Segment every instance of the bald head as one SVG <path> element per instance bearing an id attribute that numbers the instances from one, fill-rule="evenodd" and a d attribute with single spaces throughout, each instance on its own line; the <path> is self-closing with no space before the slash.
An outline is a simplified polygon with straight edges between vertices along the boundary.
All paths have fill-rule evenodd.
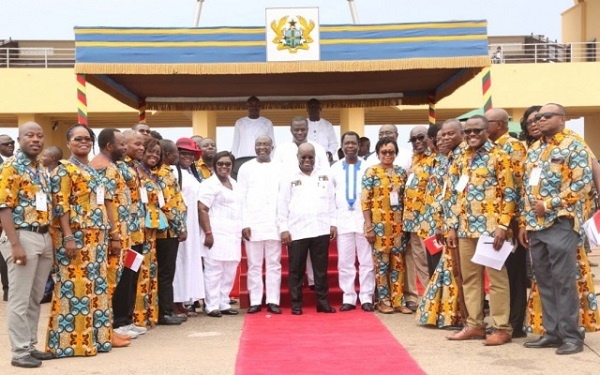
<path id="1" fill-rule="evenodd" d="M 488 131 L 489 137 L 493 142 L 503 135 L 508 131 L 508 124 L 510 116 L 504 109 L 498 108 L 493 108 L 485 112 L 484 116 L 487 120 L 489 124 Z"/>
<path id="2" fill-rule="evenodd" d="M 386 125 L 382 125 L 379 130 L 379 139 L 388 138 L 392 140 L 397 141 L 398 133 L 397 128 L 395 125 L 387 124 Z"/>
<path id="3" fill-rule="evenodd" d="M 450 150 L 455 149 L 463 140 L 464 135 L 462 123 L 458 120 L 453 118 L 447 120 L 443 123 L 439 133 L 438 140 L 442 142 Z"/>
<path id="4" fill-rule="evenodd" d="M 298 147 L 298 151 L 297 155 L 300 169 L 303 173 L 308 174 L 312 173 L 314 168 L 315 160 L 315 149 L 313 145 L 307 142 L 299 145 Z"/>
<path id="5" fill-rule="evenodd" d="M 44 135 L 42 127 L 38 124 L 34 122 L 27 122 L 19 126 L 18 134 L 18 138 L 19 144 L 21 151 L 29 157 L 34 158 L 38 156 L 42 151 L 44 143 Z M 13 148 L 14 150 L 14 143 Z"/>

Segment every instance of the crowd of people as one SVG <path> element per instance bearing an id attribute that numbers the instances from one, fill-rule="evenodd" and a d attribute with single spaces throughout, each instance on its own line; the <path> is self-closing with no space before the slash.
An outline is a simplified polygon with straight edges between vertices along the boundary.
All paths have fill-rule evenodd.
<path id="1" fill-rule="evenodd" d="M 413 153 L 399 147 L 397 126 L 381 125 L 374 153 L 370 154 L 370 141 L 355 132 L 345 132 L 338 143 L 331 124 L 320 117 L 321 103 L 314 98 L 307 103 L 308 117 L 294 117 L 290 123 L 291 142 L 275 146 L 271 121 L 260 115 L 260 99 L 248 98 L 248 116 L 236 121 L 232 150 L 217 152 L 214 140 L 197 135 L 172 142 L 141 123 L 124 132 L 112 128 L 104 129 L 97 136 L 87 125 L 75 124 L 66 132 L 68 159 L 55 147 L 44 148 L 44 131 L 34 121 L 19 125 L 18 150 L 10 137 L 0 136 L 3 163 L 0 175 L 0 220 L 2 227 L 3 282 L 14 367 L 38 367 L 44 359 L 93 355 L 126 345 L 156 325 L 179 325 L 202 312 L 212 318 L 238 314 L 230 298 L 244 245 L 248 266 L 249 315 L 259 313 L 265 305 L 269 313 L 280 314 L 282 244 L 287 247 L 292 315 L 302 315 L 305 277 L 317 297 L 316 312 L 337 313 L 329 299 L 328 265 L 330 241 L 337 241 L 339 285 L 344 294 L 340 312 L 361 308 L 365 312 L 416 314 L 418 324 L 457 328 L 448 340 L 481 339 L 486 346 L 502 345 L 533 332 L 542 336 L 524 344 L 528 348 L 558 347 L 557 354 L 572 354 L 583 350 L 584 331 L 596 331 L 600 319 L 581 225 L 595 209 L 600 180 L 600 164 L 582 138 L 565 127 L 566 111 L 559 103 L 528 108 L 522 120 L 523 140 L 508 135 L 509 115 L 499 108 L 468 119 L 465 124 L 452 118 L 439 125 L 413 127 L 409 140 Z M 479 237 L 492 236 L 495 251 L 509 241 L 517 245 L 500 271 L 472 261 Z M 49 274 L 54 286 L 44 350 L 36 349 L 40 308 Z M 491 326 L 486 329 L 483 312 L 488 301 Z M 428 242 L 436 243 L 441 250 L 432 252 Z M 331 162 L 341 144 L 339 161 Z M 90 158 L 96 143 L 100 151 Z"/>

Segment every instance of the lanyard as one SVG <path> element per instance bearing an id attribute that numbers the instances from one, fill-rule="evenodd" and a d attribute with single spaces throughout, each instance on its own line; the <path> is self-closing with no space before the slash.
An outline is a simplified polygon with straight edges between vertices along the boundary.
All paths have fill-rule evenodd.
<path id="1" fill-rule="evenodd" d="M 96 192 L 96 188 L 100 185 L 102 181 L 102 177 L 99 175 L 97 171 L 88 165 L 84 164 L 79 160 L 72 156 L 68 160 L 82 169 L 89 174 L 92 178 L 90 183 L 90 187 Z"/>
<path id="2" fill-rule="evenodd" d="M 356 164 L 353 164 L 352 173 L 352 184 L 349 180 L 350 178 L 349 163 L 348 165 L 345 160 L 342 163 L 345 174 L 345 192 L 346 200 L 349 206 L 349 210 L 354 210 L 354 205 L 357 199 L 357 175 L 361 165 L 361 161 L 359 159 Z"/>

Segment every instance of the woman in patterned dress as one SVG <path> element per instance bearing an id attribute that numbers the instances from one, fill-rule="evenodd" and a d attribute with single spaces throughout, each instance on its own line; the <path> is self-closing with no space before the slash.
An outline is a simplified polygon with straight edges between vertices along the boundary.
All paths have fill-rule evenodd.
<path id="1" fill-rule="evenodd" d="M 157 178 L 151 170 L 162 163 L 162 152 L 159 141 L 153 138 L 148 138 L 144 144 L 144 153 L 141 161 L 136 166 L 141 182 L 141 198 L 146 207 L 145 228 L 145 238 L 142 251 L 144 258 L 139 270 L 136 302 L 133 317 L 134 324 L 143 327 L 154 327 L 158 321 L 158 290 L 156 244 L 156 234 L 158 230 L 166 230 L 168 226 L 167 220 L 160 208 L 166 204 Z"/>
<path id="2" fill-rule="evenodd" d="M 380 163 L 369 168 L 365 172 L 362 182 L 362 208 L 365 221 L 365 235 L 369 243 L 371 243 L 376 277 L 376 283 L 378 298 L 377 310 L 382 313 L 389 314 L 395 311 L 406 313 L 413 313 L 407 307 L 403 306 L 403 289 L 405 269 L 404 256 L 405 243 L 403 239 L 402 222 L 402 216 L 403 212 L 402 199 L 407 178 L 407 173 L 402 167 L 393 165 L 398 151 L 398 146 L 396 142 L 388 138 L 377 141 L 376 150 Z"/>
<path id="3" fill-rule="evenodd" d="M 104 200 L 104 185 L 100 176 L 88 164 L 88 156 L 94 144 L 95 135 L 86 125 L 76 124 L 67 131 L 67 146 L 71 152 L 70 158 L 61 162 L 52 175 L 50 185 L 54 211 L 53 225 L 56 229 L 53 234 L 57 280 L 54 290 L 46 344 L 46 351 L 58 357 L 93 356 L 100 352 L 107 352 L 111 350 L 111 313 L 108 296 L 107 273 L 107 239 L 108 223 Z"/>

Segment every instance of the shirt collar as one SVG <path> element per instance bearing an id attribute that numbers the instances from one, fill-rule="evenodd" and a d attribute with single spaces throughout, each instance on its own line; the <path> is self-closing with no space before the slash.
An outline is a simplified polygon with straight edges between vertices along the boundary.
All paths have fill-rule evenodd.
<path id="1" fill-rule="evenodd" d="M 541 140 L 540 138 L 541 143 L 548 145 L 548 144 L 555 145 L 559 145 L 564 139 L 566 136 L 570 135 L 570 131 L 566 129 L 564 129 L 559 132 L 555 134 L 552 138 L 547 138 L 546 136 L 542 136 Z"/>
<path id="2" fill-rule="evenodd" d="M 33 168 L 37 168 L 37 159 L 32 160 L 28 157 L 21 150 L 17 150 L 14 156 L 17 163 L 21 165 L 35 167 Z"/>

